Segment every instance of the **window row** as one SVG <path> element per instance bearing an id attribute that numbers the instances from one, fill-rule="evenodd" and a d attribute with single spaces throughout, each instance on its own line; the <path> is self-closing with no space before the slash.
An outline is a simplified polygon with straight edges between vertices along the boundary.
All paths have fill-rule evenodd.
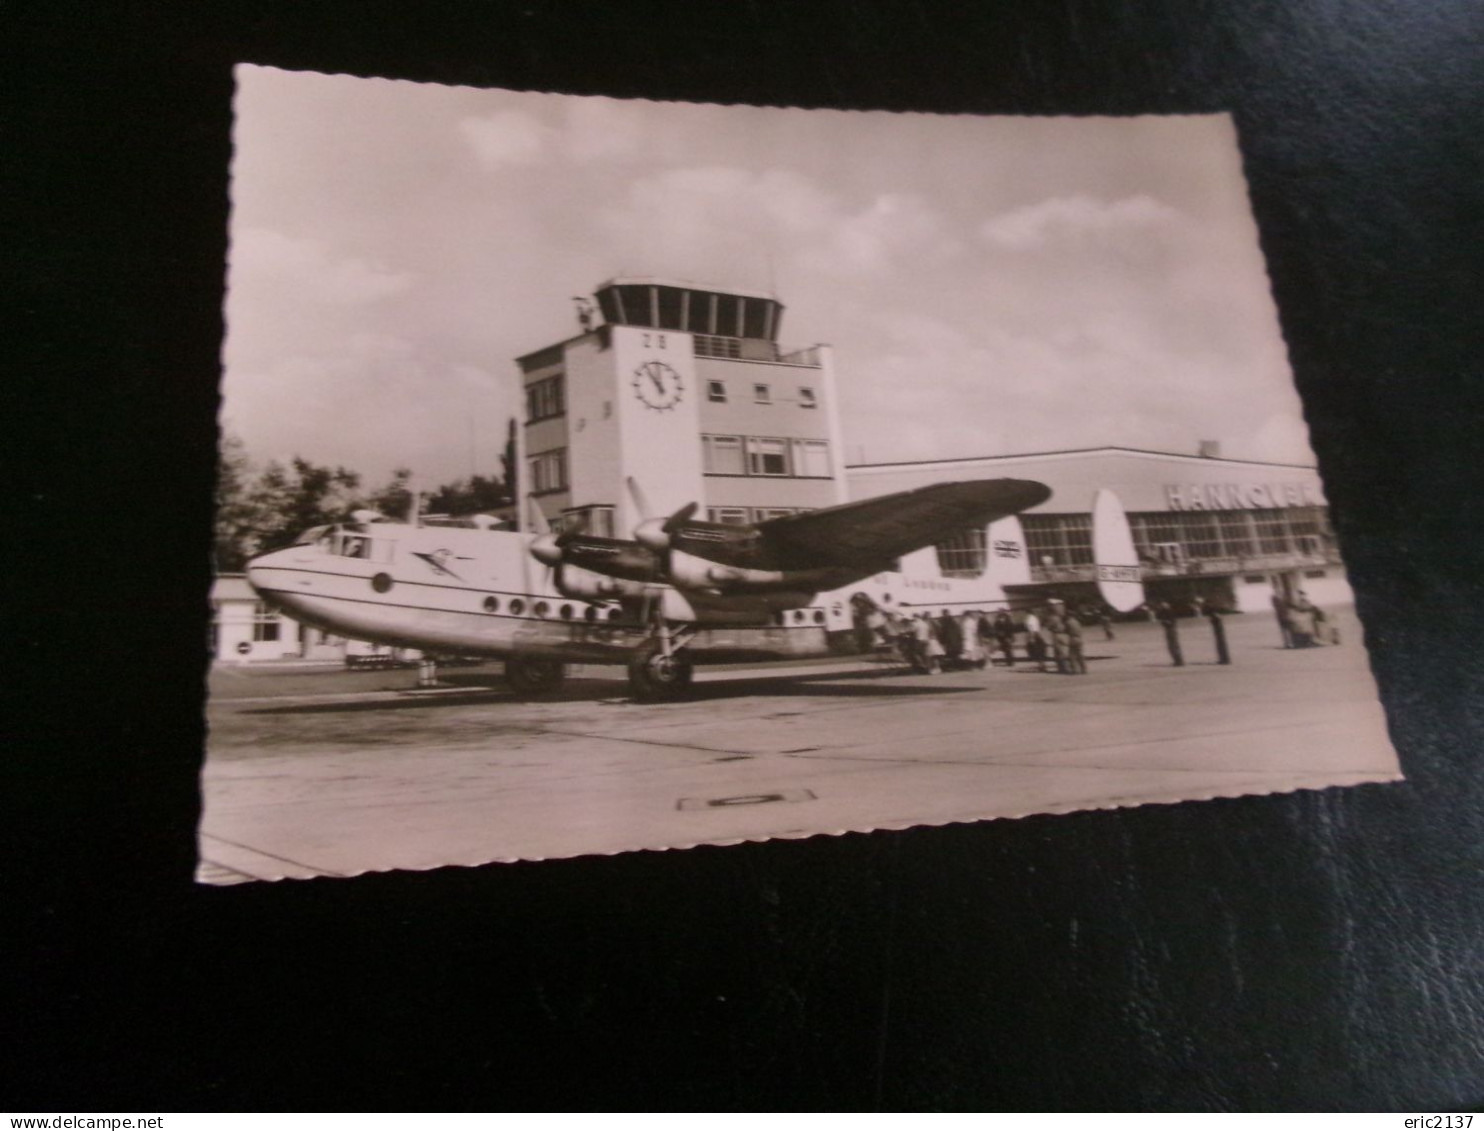
<path id="1" fill-rule="evenodd" d="M 686 331 L 696 334 L 733 336 L 739 338 L 772 340 L 776 338 L 783 307 L 776 300 L 704 291 L 657 284 L 633 283 L 602 288 L 596 296 L 605 320 L 610 323 Z"/>
<path id="2" fill-rule="evenodd" d="M 726 382 L 721 380 L 709 380 L 708 385 L 708 400 L 713 403 L 729 403 L 729 394 Z M 752 385 L 753 403 L 766 405 L 774 403 L 772 386 L 765 383 L 756 383 Z M 800 407 L 808 409 L 817 408 L 818 402 L 815 391 L 809 387 L 799 387 L 797 391 L 797 402 Z"/>
<path id="3" fill-rule="evenodd" d="M 1214 512 L 1185 511 L 1136 513 L 1128 516 L 1140 562 L 1178 564 L 1190 561 L 1239 559 L 1294 554 L 1314 557 L 1331 555 L 1335 546 L 1324 507 Z M 1076 566 L 1094 564 L 1091 515 L 1024 515 L 1020 516 L 1032 565 Z"/>
<path id="4" fill-rule="evenodd" d="M 707 512 L 707 520 L 711 522 L 735 525 L 745 525 L 761 523 L 773 519 L 801 512 L 808 508 L 766 507 L 742 507 L 708 507 Z"/>
<path id="5" fill-rule="evenodd" d="M 827 478 L 832 475 L 827 441 L 727 435 L 702 435 L 703 469 L 706 474 L 764 476 L 808 478 Z"/>
<path id="6" fill-rule="evenodd" d="M 563 490 L 568 486 L 566 449 L 554 449 L 531 456 L 528 460 L 529 480 L 529 489 L 534 493 L 542 493 Z"/>
<path id="7" fill-rule="evenodd" d="M 527 421 L 532 422 L 562 415 L 565 411 L 563 376 L 559 374 L 532 383 L 526 387 L 527 409 Z"/>

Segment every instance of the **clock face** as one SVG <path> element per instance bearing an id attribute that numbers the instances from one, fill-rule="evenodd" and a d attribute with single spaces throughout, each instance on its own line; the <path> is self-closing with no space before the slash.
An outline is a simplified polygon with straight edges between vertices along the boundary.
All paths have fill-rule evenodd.
<path id="1" fill-rule="evenodd" d="M 632 383 L 636 395 L 647 407 L 660 411 L 672 409 L 681 399 L 683 387 L 680 375 L 675 369 L 662 361 L 650 360 L 639 365 L 634 372 Z"/>

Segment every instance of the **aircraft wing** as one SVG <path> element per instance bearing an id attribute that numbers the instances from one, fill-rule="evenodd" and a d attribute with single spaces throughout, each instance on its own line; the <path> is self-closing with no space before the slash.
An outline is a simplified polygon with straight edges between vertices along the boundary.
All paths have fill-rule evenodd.
<path id="1" fill-rule="evenodd" d="M 759 523 L 758 529 L 768 549 L 792 568 L 846 567 L 871 568 L 941 540 L 960 529 L 978 527 L 1044 502 L 1052 492 L 1040 482 L 1012 479 L 943 483 Z"/>

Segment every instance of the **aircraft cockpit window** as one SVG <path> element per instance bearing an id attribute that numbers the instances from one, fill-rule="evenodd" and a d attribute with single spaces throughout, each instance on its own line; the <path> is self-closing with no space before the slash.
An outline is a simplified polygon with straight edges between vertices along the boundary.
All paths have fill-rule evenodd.
<path id="1" fill-rule="evenodd" d="M 384 563 L 390 561 L 393 544 L 389 539 L 375 538 L 352 529 L 335 528 L 325 534 L 323 543 L 330 553 L 343 557 L 375 561 Z"/>
<path id="2" fill-rule="evenodd" d="M 297 546 L 312 545 L 319 543 L 325 537 L 332 527 L 325 525 L 321 525 L 307 530 L 300 534 L 293 544 Z"/>

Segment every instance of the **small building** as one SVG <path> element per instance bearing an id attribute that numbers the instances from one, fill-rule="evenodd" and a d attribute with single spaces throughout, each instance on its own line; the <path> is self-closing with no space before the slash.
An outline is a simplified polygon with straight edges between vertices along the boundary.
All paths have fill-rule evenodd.
<path id="1" fill-rule="evenodd" d="M 288 659 L 339 660 L 344 659 L 346 643 L 343 639 L 299 623 L 263 601 L 241 574 L 221 574 L 214 579 L 210 594 L 212 612 L 210 643 L 212 657 L 220 663 L 241 663 Z"/>

